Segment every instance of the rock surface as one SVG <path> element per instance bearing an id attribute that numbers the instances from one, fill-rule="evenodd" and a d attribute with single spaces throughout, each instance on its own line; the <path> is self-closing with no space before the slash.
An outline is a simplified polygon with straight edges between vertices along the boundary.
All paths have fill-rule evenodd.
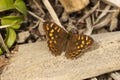
<path id="1" fill-rule="evenodd" d="M 109 72 L 117 70 L 120 70 L 120 32 L 116 32 L 112 33 L 108 33 L 100 34 L 92 36 L 97 43 L 99 43 L 99 47 L 95 46 L 93 47 L 94 49 L 87 52 L 78 58 L 73 60 L 66 59 L 63 55 L 56 57 L 55 57 L 51 55 L 46 43 L 46 41 L 33 43 L 19 46 L 19 53 L 14 56 L 10 61 L 10 64 L 6 66 L 6 67 L 1 75 L 1 80 L 57 80 L 77 80 L 84 79 L 96 76 Z"/>

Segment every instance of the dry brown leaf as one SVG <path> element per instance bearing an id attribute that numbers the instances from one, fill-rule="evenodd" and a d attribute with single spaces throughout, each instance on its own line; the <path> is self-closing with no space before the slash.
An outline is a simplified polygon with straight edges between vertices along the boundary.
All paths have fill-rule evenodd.
<path id="1" fill-rule="evenodd" d="M 89 4 L 89 0 L 60 0 L 61 3 L 65 9 L 66 12 L 70 13 L 74 12 L 79 11 L 84 8 Z"/>

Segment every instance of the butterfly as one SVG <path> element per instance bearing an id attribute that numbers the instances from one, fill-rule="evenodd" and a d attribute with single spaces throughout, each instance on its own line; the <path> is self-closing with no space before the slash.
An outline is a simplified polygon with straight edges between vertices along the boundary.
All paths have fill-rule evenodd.
<path id="1" fill-rule="evenodd" d="M 48 41 L 47 41 L 49 49 L 52 53 L 54 56 L 62 55 L 61 54 L 64 50 L 65 52 L 66 59 L 67 57 L 68 59 L 71 58 L 71 59 L 74 58 L 80 54 L 81 54 L 82 50 L 86 48 L 92 44 L 93 44 L 94 40 L 89 36 L 81 34 L 74 34 L 66 31 L 55 23 L 51 22 L 44 22 L 43 25 L 44 31 L 45 31 L 48 38 Z"/>

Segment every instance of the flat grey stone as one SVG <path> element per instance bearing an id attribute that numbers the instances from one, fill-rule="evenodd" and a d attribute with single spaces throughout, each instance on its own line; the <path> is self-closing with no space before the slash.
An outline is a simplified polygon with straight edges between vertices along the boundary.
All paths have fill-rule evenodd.
<path id="1" fill-rule="evenodd" d="M 21 45 L 19 47 L 19 52 L 10 60 L 10 64 L 6 66 L 6 67 L 1 75 L 1 80 L 77 80 L 84 79 L 96 76 L 113 71 L 118 70 L 120 70 L 120 32 L 114 32 L 112 33 L 108 33 L 100 34 L 92 36 L 96 42 L 99 46 L 98 47 L 96 46 L 93 47 L 93 50 L 88 51 L 78 58 L 73 60 L 67 59 L 63 55 L 56 57 L 52 55 L 47 46 L 46 41 L 33 43 L 29 44 Z"/>

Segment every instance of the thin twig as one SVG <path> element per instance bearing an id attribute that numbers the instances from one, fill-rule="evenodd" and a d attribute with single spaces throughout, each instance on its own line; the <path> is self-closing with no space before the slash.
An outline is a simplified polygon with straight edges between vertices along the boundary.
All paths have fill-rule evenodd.
<path id="1" fill-rule="evenodd" d="M 10 53 L 9 49 L 8 48 L 4 42 L 3 38 L 2 37 L 1 32 L 0 35 L 0 43 L 1 43 L 3 48 L 4 48 L 7 53 L 7 54 L 4 55 L 7 57 L 8 57 Z"/>
<path id="2" fill-rule="evenodd" d="M 85 21 L 86 21 L 87 27 L 87 29 L 85 33 L 86 35 L 90 35 L 92 32 L 93 31 L 92 24 L 90 17 L 87 17 Z"/>
<path id="3" fill-rule="evenodd" d="M 86 18 L 95 11 L 98 7 L 100 3 L 100 1 L 98 1 L 96 5 L 89 11 L 82 17 L 78 20 L 78 25 L 81 21 L 82 23 L 85 19 Z"/>
<path id="4" fill-rule="evenodd" d="M 38 16 L 34 13 L 30 11 L 26 11 L 34 17 L 43 22 L 46 21 L 44 20 Z"/>
<path id="5" fill-rule="evenodd" d="M 4 26 L 0 26 L 0 29 L 10 27 L 14 25 L 2 25 Z"/>
<path id="6" fill-rule="evenodd" d="M 111 19 L 111 23 L 109 29 L 111 31 L 117 28 L 118 22 L 118 18 L 119 12 L 120 10 L 118 8 L 117 11 L 113 13 L 112 14 Z"/>
<path id="7" fill-rule="evenodd" d="M 105 10 L 107 11 L 97 9 L 96 11 L 101 12 L 108 12 L 106 13 L 116 12 L 118 10 Z"/>
<path id="8" fill-rule="evenodd" d="M 12 24 L 0 26 L 0 29 L 10 27 L 16 25 L 18 22 L 17 21 L 13 23 Z"/>
<path id="9" fill-rule="evenodd" d="M 41 12 L 42 14 L 46 14 L 45 13 L 42 9 L 40 5 L 35 1 L 37 0 L 33 0 L 33 1 L 37 7 Z"/>
<path id="10" fill-rule="evenodd" d="M 110 77 L 111 76 L 114 80 L 120 80 L 120 73 L 119 75 L 116 71 L 115 73 L 111 73 Z"/>
<path id="11" fill-rule="evenodd" d="M 98 79 L 94 77 L 94 78 L 89 79 L 91 80 L 98 80 Z"/>
<path id="12" fill-rule="evenodd" d="M 107 5 L 102 13 L 98 16 L 97 20 L 93 23 L 93 25 L 97 24 L 100 20 L 102 18 L 107 14 L 106 10 L 109 10 L 111 6 L 109 5 Z"/>
<path id="13" fill-rule="evenodd" d="M 46 7 L 49 12 L 55 23 L 62 27 L 62 26 L 54 10 L 48 0 L 42 0 L 42 1 Z"/>
<path id="14" fill-rule="evenodd" d="M 35 28 L 39 25 L 40 21 L 37 21 L 35 25 L 34 24 L 32 28 Z"/>
<path id="15" fill-rule="evenodd" d="M 111 15 L 113 14 L 108 14 L 106 17 L 101 20 L 102 21 L 92 27 L 95 29 L 98 29 L 103 27 L 107 25 L 108 25 L 108 24 L 111 20 Z"/>

